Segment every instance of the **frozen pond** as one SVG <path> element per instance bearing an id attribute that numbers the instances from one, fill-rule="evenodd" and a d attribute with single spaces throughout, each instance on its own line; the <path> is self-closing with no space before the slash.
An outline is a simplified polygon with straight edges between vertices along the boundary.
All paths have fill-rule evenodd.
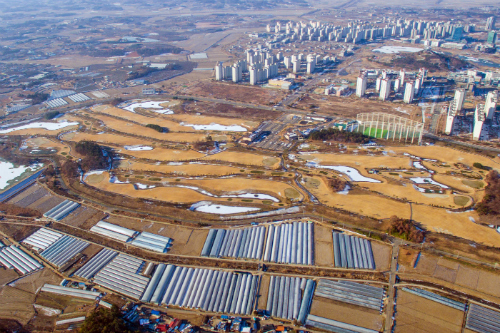
<path id="1" fill-rule="evenodd" d="M 259 208 L 253 207 L 248 207 L 230 206 L 220 205 L 209 203 L 211 204 L 205 204 L 192 209 L 193 210 L 199 212 L 207 213 L 224 215 L 229 214 L 242 213 L 260 210 Z"/>
<path id="2" fill-rule="evenodd" d="M 372 50 L 372 52 L 382 53 L 389 54 L 396 54 L 402 52 L 408 52 L 413 53 L 422 51 L 424 50 L 420 48 L 401 46 L 383 46 L 383 47 Z"/>
<path id="3" fill-rule="evenodd" d="M 357 169 L 351 167 L 343 166 L 335 166 L 319 165 L 314 162 L 309 162 L 305 165 L 318 168 L 329 169 L 340 172 L 348 176 L 351 181 L 360 182 L 365 182 L 380 183 L 381 181 L 361 175 Z"/>
<path id="4" fill-rule="evenodd" d="M 3 130 L 0 131 L 0 134 L 4 134 L 19 130 L 30 129 L 40 129 L 40 128 L 48 130 L 57 130 L 70 126 L 77 125 L 80 123 L 76 122 L 69 122 L 65 120 L 65 121 L 55 123 L 51 122 L 36 122 L 16 127 Z"/>
<path id="5" fill-rule="evenodd" d="M 135 108 L 140 108 L 151 109 L 151 111 L 164 114 L 173 114 L 175 113 L 171 110 L 167 108 L 163 108 L 160 104 L 167 103 L 170 101 L 149 101 L 147 102 L 140 102 L 132 103 L 122 108 L 125 110 L 136 113 L 135 112 Z"/>
<path id="6" fill-rule="evenodd" d="M 138 151 L 153 150 L 153 147 L 147 146 L 124 146 L 125 149 L 131 151 Z"/>
<path id="7" fill-rule="evenodd" d="M 448 189 L 449 187 L 445 185 L 435 181 L 432 178 L 428 177 L 415 177 L 413 178 L 408 178 L 412 181 L 417 184 L 430 184 L 438 186 L 443 188 Z"/>
<path id="8" fill-rule="evenodd" d="M 31 167 L 22 165 L 18 167 L 15 167 L 14 164 L 10 163 L 11 162 L 0 161 L 0 190 L 2 190 L 9 186 L 11 181 L 20 176 L 29 169 L 31 169 Z M 33 171 L 37 168 L 33 167 Z"/>
<path id="9" fill-rule="evenodd" d="M 186 126 L 191 127 L 196 130 L 202 130 L 219 131 L 223 131 L 242 132 L 246 132 L 247 130 L 246 128 L 238 125 L 229 125 L 229 126 L 213 123 L 209 125 L 201 125 L 187 124 L 181 123 L 182 126 Z"/>

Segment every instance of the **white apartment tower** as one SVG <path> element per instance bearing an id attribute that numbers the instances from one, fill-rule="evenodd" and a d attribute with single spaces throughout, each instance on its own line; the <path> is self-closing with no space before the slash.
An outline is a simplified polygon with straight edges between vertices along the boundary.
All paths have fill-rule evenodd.
<path id="1" fill-rule="evenodd" d="M 457 111 L 461 111 L 463 108 L 466 93 L 465 90 L 466 89 L 460 88 L 455 91 L 454 101 L 455 105 L 455 110 Z"/>
<path id="2" fill-rule="evenodd" d="M 292 60 L 293 72 L 294 73 L 298 73 L 300 69 L 300 61 L 297 60 L 295 61 Z"/>
<path id="3" fill-rule="evenodd" d="M 484 109 L 485 115 L 486 113 L 486 118 L 492 120 L 496 109 L 496 108 L 498 101 L 498 91 L 489 91 L 487 95 L 485 104 Z"/>
<path id="4" fill-rule="evenodd" d="M 249 70 L 250 82 L 251 85 L 256 85 L 258 81 L 258 69 L 256 67 L 252 66 L 251 66 Z"/>
<path id="5" fill-rule="evenodd" d="M 380 100 L 385 101 L 388 99 L 391 89 L 391 83 L 390 79 L 383 79 L 381 82 L 379 98 Z"/>
<path id="6" fill-rule="evenodd" d="M 314 72 L 316 64 L 314 59 L 311 59 L 311 61 L 308 61 L 307 64 L 307 74 L 312 74 Z"/>
<path id="7" fill-rule="evenodd" d="M 367 79 L 366 75 L 363 73 L 357 78 L 356 94 L 358 97 L 362 97 L 366 94 Z"/>
<path id="8" fill-rule="evenodd" d="M 413 102 L 414 96 L 414 90 L 415 92 L 414 86 L 414 82 L 407 82 L 405 86 L 404 101 L 405 103 L 409 104 Z"/>
<path id="9" fill-rule="evenodd" d="M 456 106 L 455 101 L 452 101 L 449 106 L 447 116 L 445 128 L 445 133 L 449 136 L 452 132 L 454 124 L 454 121 L 458 111 L 456 108 Z"/>
<path id="10" fill-rule="evenodd" d="M 485 105 L 483 104 L 478 104 L 476 107 L 474 117 L 473 139 L 474 140 L 479 140 L 482 138 L 483 126 L 485 119 L 486 121 L 485 110 Z"/>
<path id="11" fill-rule="evenodd" d="M 222 81 L 224 77 L 224 71 L 223 67 L 222 62 L 217 62 L 215 68 L 215 72 L 216 80 L 218 81 Z"/>

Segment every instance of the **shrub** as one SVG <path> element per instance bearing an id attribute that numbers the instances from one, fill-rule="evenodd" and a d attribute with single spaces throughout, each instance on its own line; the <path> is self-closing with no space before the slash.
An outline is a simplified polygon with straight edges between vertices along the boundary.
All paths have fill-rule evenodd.
<path id="1" fill-rule="evenodd" d="M 59 115 L 60 115 L 60 112 L 58 111 L 53 111 L 46 113 L 44 116 L 45 119 L 49 120 L 53 119 Z"/>
<path id="2" fill-rule="evenodd" d="M 486 181 L 488 184 L 485 189 L 485 195 L 482 201 L 478 203 L 476 207 L 477 211 L 480 215 L 500 215 L 500 179 L 499 175 L 497 171 L 490 171 L 486 177 Z"/>
<path id="3" fill-rule="evenodd" d="M 168 129 L 155 124 L 147 124 L 146 127 L 150 128 L 157 131 L 161 133 L 165 133 L 168 132 Z"/>

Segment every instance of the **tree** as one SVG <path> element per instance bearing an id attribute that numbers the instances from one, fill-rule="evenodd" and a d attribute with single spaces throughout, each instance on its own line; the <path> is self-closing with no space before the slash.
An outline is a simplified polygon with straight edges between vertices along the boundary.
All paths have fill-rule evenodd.
<path id="1" fill-rule="evenodd" d="M 80 333 L 125 333 L 138 332 L 135 330 L 131 330 L 122 318 L 120 310 L 115 306 L 113 305 L 111 309 L 99 308 L 93 311 L 85 320 L 79 330 Z"/>
<path id="2" fill-rule="evenodd" d="M 424 239 L 424 233 L 416 228 L 411 222 L 410 220 L 402 219 L 394 215 L 390 219 L 391 225 L 390 230 L 390 234 L 394 235 L 407 240 L 418 243 L 422 242 Z"/>
<path id="3" fill-rule="evenodd" d="M 482 201 L 478 203 L 476 207 L 477 211 L 480 215 L 500 215 L 500 178 L 498 172 L 493 170 L 489 172 L 485 180 L 488 184 L 485 189 L 485 194 Z"/>

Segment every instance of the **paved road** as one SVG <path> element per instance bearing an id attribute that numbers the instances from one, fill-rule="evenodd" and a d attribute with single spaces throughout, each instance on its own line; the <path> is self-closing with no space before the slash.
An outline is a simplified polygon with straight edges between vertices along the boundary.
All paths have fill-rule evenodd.
<path id="1" fill-rule="evenodd" d="M 500 153 L 500 149 L 498 148 L 484 146 L 458 141 L 444 137 L 439 136 L 429 133 L 425 133 L 424 136 L 425 137 L 433 139 L 444 142 L 447 142 L 463 146 L 470 148 L 489 151 L 493 152 Z"/>
<path id="2" fill-rule="evenodd" d="M 394 242 L 392 249 L 391 265 L 389 281 L 389 285 L 387 297 L 388 297 L 388 303 L 386 309 L 386 318 L 384 332 L 391 332 L 393 322 L 394 310 L 394 294 L 397 271 L 398 260 L 399 248 L 400 243 L 401 245 L 401 240 L 395 237 Z"/>

